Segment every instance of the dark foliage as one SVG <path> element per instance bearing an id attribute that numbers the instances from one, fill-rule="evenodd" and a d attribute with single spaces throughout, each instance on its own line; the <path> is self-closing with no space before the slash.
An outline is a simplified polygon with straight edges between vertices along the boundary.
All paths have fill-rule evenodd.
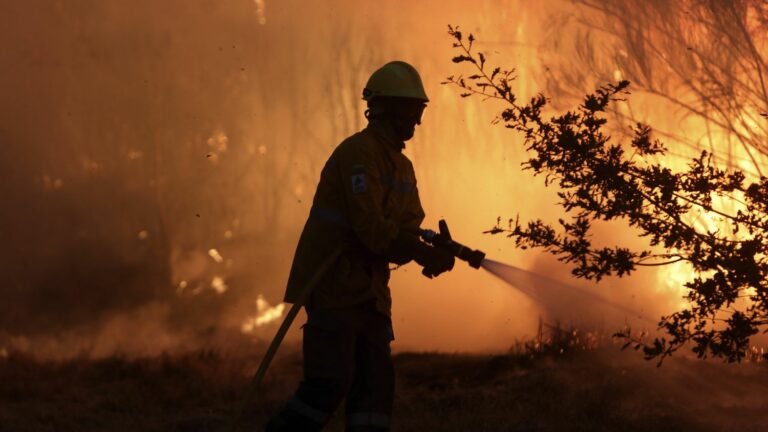
<path id="1" fill-rule="evenodd" d="M 659 266 L 683 261 L 690 265 L 695 273 L 686 284 L 688 307 L 662 318 L 658 326 L 668 334 L 647 344 L 627 330 L 617 333 L 637 348 L 642 348 L 647 358 L 664 359 L 690 341 L 698 357 L 715 356 L 731 361 L 741 361 L 749 353 L 749 339 L 764 327 L 768 319 L 768 241 L 768 177 L 749 183 L 741 171 L 720 169 L 706 150 L 689 163 L 687 170 L 675 171 L 653 160 L 667 151 L 662 143 L 653 138 L 651 126 L 637 123 L 630 143 L 614 143 L 603 129 L 607 122 L 605 111 L 610 104 L 628 94 L 628 80 L 606 85 L 586 96 L 577 109 L 549 118 L 543 115 L 549 100 L 541 94 L 524 103 L 518 101 L 512 89 L 514 70 L 488 67 L 484 54 L 473 51 L 474 36 L 464 37 L 458 28 L 448 27 L 459 54 L 452 59 L 457 63 L 469 63 L 474 70 L 471 76 L 450 76 L 445 83 L 459 86 L 463 96 L 478 96 L 502 101 L 506 105 L 495 121 L 524 135 L 525 149 L 531 154 L 523 167 L 545 177 L 547 184 L 559 187 L 559 204 L 567 215 L 556 227 L 539 220 L 524 223 L 511 219 L 506 227 L 498 223 L 489 233 L 506 235 L 514 239 L 518 247 L 540 247 L 572 266 L 573 276 L 596 280 L 612 275 L 627 276 L 640 266 Z M 621 220 L 648 240 L 649 247 L 645 251 L 623 246 L 601 247 L 593 244 L 592 231 L 594 221 Z M 694 221 L 702 214 L 717 219 L 716 228 L 703 228 Z"/>

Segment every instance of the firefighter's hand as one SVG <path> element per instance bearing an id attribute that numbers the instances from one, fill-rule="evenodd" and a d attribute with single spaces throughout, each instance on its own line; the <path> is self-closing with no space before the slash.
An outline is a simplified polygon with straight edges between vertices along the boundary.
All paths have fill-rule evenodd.
<path id="1" fill-rule="evenodd" d="M 455 262 L 454 256 L 448 252 L 440 248 L 431 246 L 424 244 L 416 258 L 416 262 L 423 266 L 422 274 L 427 277 L 431 278 L 435 277 L 444 272 L 452 270 Z"/>
<path id="2" fill-rule="evenodd" d="M 402 230 L 401 229 L 397 237 L 385 252 L 388 262 L 400 265 L 406 264 L 415 258 L 419 253 L 423 244 L 415 234 Z"/>

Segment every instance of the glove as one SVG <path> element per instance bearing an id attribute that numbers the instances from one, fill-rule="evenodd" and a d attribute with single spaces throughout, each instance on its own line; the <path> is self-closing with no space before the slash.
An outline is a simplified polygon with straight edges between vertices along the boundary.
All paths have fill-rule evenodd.
<path id="1" fill-rule="evenodd" d="M 452 269 L 455 262 L 453 255 L 442 249 L 431 246 L 421 241 L 417 235 L 403 230 L 401 230 L 386 252 L 387 261 L 400 265 L 404 264 L 412 260 L 414 260 L 423 267 L 422 274 L 430 278 L 434 277 L 444 272 Z"/>
<path id="2" fill-rule="evenodd" d="M 400 231 L 385 253 L 388 261 L 389 262 L 399 265 L 403 265 L 414 259 L 419 249 L 423 243 L 420 241 L 418 236 L 404 230 L 400 230 Z"/>
<path id="3" fill-rule="evenodd" d="M 430 278 L 437 276 L 444 272 L 452 270 L 455 262 L 454 256 L 450 253 L 440 248 L 430 246 L 422 242 L 415 256 L 415 261 L 423 267 L 422 272 L 423 275 Z"/>

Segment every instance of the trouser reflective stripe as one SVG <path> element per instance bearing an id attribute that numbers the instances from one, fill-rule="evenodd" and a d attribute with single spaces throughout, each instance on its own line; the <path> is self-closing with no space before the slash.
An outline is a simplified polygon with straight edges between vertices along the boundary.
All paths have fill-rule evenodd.
<path id="1" fill-rule="evenodd" d="M 330 415 L 311 406 L 303 402 L 297 398 L 293 396 L 288 402 L 288 408 L 317 423 L 324 425 L 328 420 Z"/>
<path id="2" fill-rule="evenodd" d="M 355 412 L 347 415 L 347 425 L 362 426 L 371 426 L 383 428 L 388 428 L 390 425 L 390 417 L 384 414 L 369 412 Z"/>

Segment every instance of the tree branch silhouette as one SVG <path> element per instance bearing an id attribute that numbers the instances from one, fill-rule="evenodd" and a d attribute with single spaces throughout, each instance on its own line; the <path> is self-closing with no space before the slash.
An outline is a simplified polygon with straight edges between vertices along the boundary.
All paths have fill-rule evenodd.
<path id="1" fill-rule="evenodd" d="M 660 319 L 659 327 L 667 334 L 648 343 L 632 334 L 630 328 L 616 334 L 647 356 L 661 361 L 688 343 L 699 357 L 713 356 L 730 361 L 741 361 L 748 353 L 750 340 L 768 321 L 768 177 L 749 184 L 742 170 L 720 168 L 707 150 L 689 162 L 687 169 L 675 171 L 656 161 L 668 151 L 648 125 L 637 123 L 629 143 L 615 143 L 604 130 L 608 122 L 606 111 L 611 104 L 628 96 L 629 81 L 610 83 L 585 96 L 578 107 L 559 115 L 545 117 L 549 100 L 540 93 L 525 103 L 519 102 L 512 88 L 514 70 L 488 66 L 485 55 L 472 49 L 475 38 L 471 34 L 465 39 L 458 27 L 449 26 L 449 33 L 459 54 L 452 59 L 456 63 L 468 63 L 473 74 L 448 77 L 444 83 L 458 87 L 463 97 L 477 96 L 501 101 L 505 105 L 495 121 L 523 135 L 525 149 L 529 156 L 522 167 L 545 177 L 545 185 L 558 187 L 559 204 L 566 214 L 555 227 L 537 219 L 523 224 L 516 217 L 503 227 L 500 220 L 486 233 L 507 235 L 520 248 L 541 248 L 572 266 L 573 276 L 598 281 L 607 275 L 628 276 L 640 266 L 660 266 L 686 261 L 694 271 L 686 284 L 688 306 Z M 594 221 L 620 221 L 637 230 L 648 243 L 648 248 L 641 249 L 620 245 L 600 247 L 593 244 L 592 226 Z M 716 217 L 727 229 L 697 228 L 696 218 L 700 213 Z M 736 212 L 727 212 L 715 206 L 714 197 L 726 201 Z"/>

